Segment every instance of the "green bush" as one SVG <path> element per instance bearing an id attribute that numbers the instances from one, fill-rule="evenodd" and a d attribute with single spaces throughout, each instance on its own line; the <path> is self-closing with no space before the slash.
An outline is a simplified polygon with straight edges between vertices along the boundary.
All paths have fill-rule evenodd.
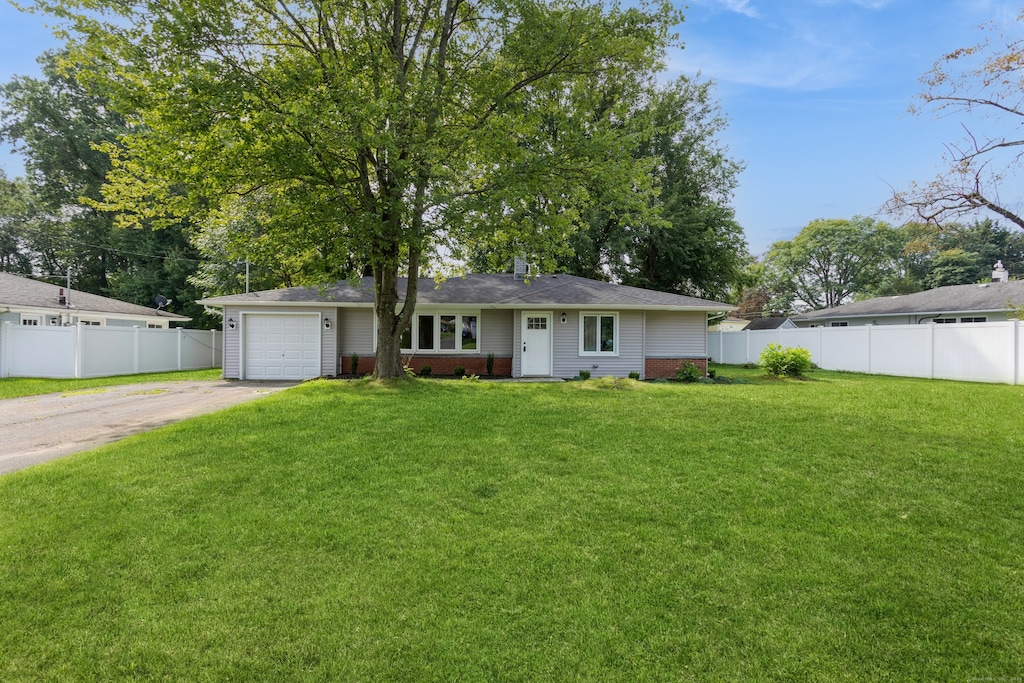
<path id="1" fill-rule="evenodd" d="M 486 372 L 488 376 L 493 376 L 493 369 L 494 361 L 495 357 L 493 353 L 488 353 L 486 357 Z"/>
<path id="2" fill-rule="evenodd" d="M 698 382 L 703 376 L 699 367 L 691 361 L 685 361 L 675 372 L 677 381 L 691 383 Z"/>
<path id="3" fill-rule="evenodd" d="M 811 355 L 808 349 L 797 347 L 789 347 L 785 348 L 778 344 L 771 343 L 762 352 L 759 359 L 759 365 L 764 375 L 776 377 L 789 376 L 799 376 L 812 368 Z"/>
<path id="4" fill-rule="evenodd" d="M 591 374 L 592 373 L 588 370 L 581 369 L 578 376 L 582 380 L 586 380 L 590 378 Z"/>
<path id="5" fill-rule="evenodd" d="M 640 380 L 640 373 L 635 371 L 631 371 L 628 375 L 630 379 L 636 380 Z"/>
<path id="6" fill-rule="evenodd" d="M 359 359 L 359 355 L 357 353 L 353 353 L 350 357 L 350 375 L 356 375 L 357 373 Z"/>
<path id="7" fill-rule="evenodd" d="M 456 366 L 453 370 L 453 374 L 457 377 L 461 377 L 466 374 L 464 366 Z"/>
<path id="8" fill-rule="evenodd" d="M 421 367 L 419 374 L 421 376 L 430 376 L 432 369 L 430 365 L 425 365 Z"/>

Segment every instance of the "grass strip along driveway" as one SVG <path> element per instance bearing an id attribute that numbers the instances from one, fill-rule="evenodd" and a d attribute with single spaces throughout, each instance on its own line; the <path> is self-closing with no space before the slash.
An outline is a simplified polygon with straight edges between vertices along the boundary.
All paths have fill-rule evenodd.
<path id="1" fill-rule="evenodd" d="M 456 680 L 901 680 L 1005 679 L 1024 675 L 1024 439 L 1024 388 L 816 372 L 812 380 L 717 386 L 598 381 L 552 384 L 416 381 L 401 387 L 322 381 L 115 444 L 0 479 L 0 680 L 86 679 L 451 681 Z"/>
<path id="2" fill-rule="evenodd" d="M 113 376 L 84 379 L 13 378 L 0 378 L 0 399 L 13 398 L 59 392 L 69 392 L 132 384 L 166 381 L 198 381 L 220 379 L 222 372 L 220 368 L 200 370 Z"/>

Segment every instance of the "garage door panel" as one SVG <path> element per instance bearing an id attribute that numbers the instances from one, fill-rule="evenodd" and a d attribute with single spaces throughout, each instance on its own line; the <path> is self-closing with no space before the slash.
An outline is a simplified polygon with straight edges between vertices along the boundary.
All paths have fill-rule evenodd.
<path id="1" fill-rule="evenodd" d="M 246 334 L 245 349 L 245 378 L 250 379 L 283 380 L 299 380 L 318 376 L 320 372 L 320 349 L 319 314 L 286 315 L 282 314 L 250 314 L 246 316 L 245 330 Z"/>

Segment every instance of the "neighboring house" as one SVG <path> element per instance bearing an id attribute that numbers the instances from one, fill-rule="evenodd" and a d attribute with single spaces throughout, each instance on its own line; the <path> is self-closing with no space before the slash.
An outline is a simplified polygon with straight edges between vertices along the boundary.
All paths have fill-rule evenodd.
<path id="1" fill-rule="evenodd" d="M 188 322 L 191 318 L 122 301 L 46 283 L 0 271 L 0 324 L 7 322 L 17 325 L 48 326 L 87 325 L 158 328 L 168 328 L 170 322 Z"/>
<path id="2" fill-rule="evenodd" d="M 728 316 L 716 323 L 709 325 L 708 332 L 728 332 L 739 331 L 745 328 L 749 320 L 732 316 Z"/>
<path id="3" fill-rule="evenodd" d="M 494 354 L 494 375 L 506 376 L 571 377 L 586 369 L 594 376 L 625 376 L 635 371 L 645 378 L 669 377 L 684 362 L 690 360 L 706 371 L 707 351 L 707 314 L 732 309 L 730 304 L 607 283 L 566 275 L 536 275 L 523 280 L 512 275 L 474 274 L 436 284 L 431 278 L 420 279 L 414 321 L 403 337 L 403 354 L 413 371 L 429 364 L 434 374 L 451 374 L 457 365 L 476 375 L 485 375 L 487 354 Z M 358 286 L 342 283 L 321 288 L 300 287 L 210 298 L 199 303 L 224 309 L 224 377 L 240 379 L 290 379 L 350 373 L 350 356 L 358 356 L 358 373 L 372 373 L 376 346 L 376 326 L 372 278 L 364 278 Z M 405 279 L 398 280 L 400 296 L 406 289 Z"/>
<path id="4" fill-rule="evenodd" d="M 766 317 L 751 320 L 743 329 L 753 331 L 760 330 L 793 329 L 798 326 L 788 317 Z"/>
<path id="5" fill-rule="evenodd" d="M 906 295 L 876 298 L 794 316 L 793 321 L 800 327 L 828 326 L 833 327 L 934 323 L 970 323 L 1003 321 L 1018 307 L 1024 306 L 1024 280 L 948 286 Z"/>

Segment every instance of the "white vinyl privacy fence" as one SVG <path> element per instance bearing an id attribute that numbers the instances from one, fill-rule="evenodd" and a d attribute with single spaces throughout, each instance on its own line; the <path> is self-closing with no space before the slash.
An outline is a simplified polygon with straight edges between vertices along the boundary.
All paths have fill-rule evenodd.
<path id="1" fill-rule="evenodd" d="M 829 327 L 708 333 L 708 351 L 713 361 L 728 364 L 757 363 L 762 350 L 771 342 L 787 347 L 803 347 L 811 352 L 813 362 L 823 369 L 912 377 L 1015 384 L 1024 384 L 1024 321 L 1007 321 L 986 323 L 895 325 L 847 327 Z"/>
<path id="2" fill-rule="evenodd" d="M 130 374 L 202 369 L 222 367 L 221 333 L 215 330 L 157 329 L 81 325 L 65 327 L 49 326 L 25 326 L 3 323 L 0 327 L 0 377 L 86 378 Z"/>

